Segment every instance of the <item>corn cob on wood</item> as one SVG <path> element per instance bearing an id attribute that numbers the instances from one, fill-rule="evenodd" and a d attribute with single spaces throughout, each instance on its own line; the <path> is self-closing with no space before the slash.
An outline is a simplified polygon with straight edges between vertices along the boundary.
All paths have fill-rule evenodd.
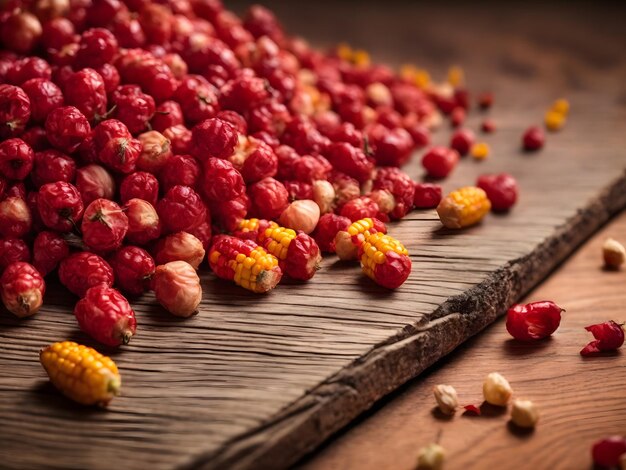
<path id="1" fill-rule="evenodd" d="M 278 258 L 281 270 L 291 278 L 301 280 L 307 280 L 313 277 L 318 268 L 321 261 L 320 249 L 314 239 L 305 233 L 282 227 L 272 221 L 254 219 L 246 219 L 241 222 L 239 230 L 233 234 L 240 238 L 249 238 L 254 240 L 268 252 Z"/>
<path id="2" fill-rule="evenodd" d="M 242 240 L 233 236 L 221 235 L 216 237 L 209 253 L 209 263 L 211 268 L 218 277 L 233 281 L 238 285 L 256 293 L 264 293 L 275 287 L 282 277 L 282 271 L 279 266 L 277 258 L 251 240 Z"/>
<path id="3" fill-rule="evenodd" d="M 40 351 L 40 361 L 51 381 L 64 395 L 79 403 L 86 405 L 96 405 L 105 406 L 114 396 L 119 395 L 121 385 L 121 377 L 115 364 L 109 357 L 104 356 L 92 348 L 68 341 L 54 343 Z"/>
<path id="4" fill-rule="evenodd" d="M 478 187 L 468 186 L 459 189 L 448 194 L 440 203 L 437 208 L 438 214 L 442 223 L 445 227 L 457 229 L 473 225 L 481 221 L 484 216 L 491 210 L 491 204 L 485 192 Z"/>
<path id="5" fill-rule="evenodd" d="M 354 222 L 344 231 L 339 231 L 335 238 L 335 247 L 338 257 L 343 260 L 354 260 L 358 259 L 358 251 L 363 242 L 368 238 L 370 234 L 380 232 L 384 234 L 388 232 L 384 223 L 375 218 L 365 218 Z"/>
<path id="6" fill-rule="evenodd" d="M 381 286 L 393 289 L 398 287 L 405 282 L 411 271 L 412 264 L 405 247 L 399 241 L 388 235 L 380 232 L 369 235 L 359 248 L 359 257 L 363 272 Z"/>

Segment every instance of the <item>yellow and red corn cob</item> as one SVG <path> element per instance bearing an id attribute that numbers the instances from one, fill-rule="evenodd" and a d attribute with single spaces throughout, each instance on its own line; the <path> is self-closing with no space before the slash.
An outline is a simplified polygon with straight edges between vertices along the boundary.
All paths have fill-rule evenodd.
<path id="1" fill-rule="evenodd" d="M 271 221 L 251 218 L 243 220 L 234 235 L 241 238 L 254 240 L 268 252 L 278 258 L 281 270 L 291 278 L 301 280 L 307 280 L 313 277 L 318 268 L 321 261 L 321 253 L 319 247 L 313 238 L 305 233 L 282 227 Z"/>
<path id="2" fill-rule="evenodd" d="M 338 257 L 343 260 L 356 260 L 358 257 L 358 250 L 362 243 L 373 233 L 387 233 L 387 229 L 384 223 L 375 218 L 365 218 L 354 222 L 347 227 L 345 231 L 339 231 L 335 237 L 335 247 Z"/>
<path id="3" fill-rule="evenodd" d="M 243 240 L 229 235 L 221 235 L 216 237 L 209 251 L 209 264 L 214 273 L 221 278 L 234 281 L 237 285 L 256 293 L 263 293 L 275 288 L 282 276 L 282 271 L 278 264 L 278 259 L 251 240 Z"/>
<path id="4" fill-rule="evenodd" d="M 438 214 L 442 223 L 445 227 L 457 229 L 473 225 L 481 221 L 491 208 L 491 204 L 484 190 L 478 187 L 468 186 L 459 189 L 448 194 L 440 203 L 437 208 Z"/>
<path id="5" fill-rule="evenodd" d="M 363 272 L 381 286 L 393 289 L 398 287 L 405 282 L 411 271 L 411 261 L 408 255 L 408 252 L 401 242 L 394 238 L 381 232 L 377 232 L 370 235 L 362 244 L 359 249 L 359 257 Z"/>
<path id="6" fill-rule="evenodd" d="M 114 396 L 119 395 L 121 385 L 121 377 L 115 364 L 109 357 L 104 356 L 92 348 L 69 341 L 64 341 L 50 345 L 40 351 L 40 361 L 54 386 L 70 399 L 85 405 L 96 405 L 105 406 Z"/>

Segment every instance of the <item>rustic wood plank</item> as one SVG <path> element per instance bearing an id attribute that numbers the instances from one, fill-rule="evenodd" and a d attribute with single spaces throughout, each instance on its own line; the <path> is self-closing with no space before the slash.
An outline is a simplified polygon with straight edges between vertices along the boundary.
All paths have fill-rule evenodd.
<path id="1" fill-rule="evenodd" d="M 530 344 L 515 342 L 506 332 L 502 318 L 477 338 L 467 342 L 442 363 L 403 388 L 374 413 L 349 430 L 299 468 L 303 470 L 317 470 L 332 468 L 368 470 L 414 470 L 418 448 L 435 439 L 441 430 L 441 443 L 449 453 L 446 468 L 478 469 L 507 467 L 522 470 L 541 468 L 571 470 L 592 468 L 590 445 L 596 440 L 611 434 L 623 434 L 626 430 L 626 398 L 623 393 L 626 374 L 623 352 L 594 358 L 581 358 L 577 352 L 591 339 L 584 326 L 612 319 L 623 320 L 626 301 L 626 272 L 604 271 L 601 266 L 601 244 L 608 237 L 624 240 L 626 236 L 626 211 L 585 245 L 555 273 L 523 301 L 552 299 L 567 309 L 561 327 L 551 340 Z M 480 418 L 457 415 L 452 419 L 445 419 L 433 412 L 432 387 L 439 383 L 454 384 L 464 404 L 481 402 L 481 384 L 485 375 L 494 370 L 501 371 L 511 382 L 518 397 L 532 399 L 541 409 L 541 419 L 534 433 L 515 433 L 507 426 L 508 414 Z"/>
<path id="2" fill-rule="evenodd" d="M 448 11 L 405 5 L 382 10 L 374 4 L 336 5 L 330 17 L 316 5 L 280 5 L 291 28 L 322 44 L 347 39 L 372 50 L 377 59 L 395 63 L 416 59 L 440 73 L 452 60 L 467 64 L 467 74 L 476 86 L 494 87 L 498 101 L 494 114 L 501 128 L 490 140 L 494 156 L 481 164 L 465 159 L 446 185 L 446 189 L 473 182 L 479 173 L 508 170 L 520 180 L 522 195 L 519 206 L 508 216 L 488 216 L 483 224 L 460 233 L 441 229 L 434 211 L 418 211 L 391 229 L 410 249 L 415 269 L 406 284 L 396 292 L 386 292 L 362 277 L 358 268 L 326 259 L 320 273 L 307 284 L 287 284 L 266 296 L 254 296 L 207 274 L 203 275 L 204 298 L 200 315 L 188 320 L 174 319 L 153 303 L 151 295 L 134 301 L 140 326 L 132 344 L 111 353 L 123 372 L 124 392 L 106 411 L 78 408 L 52 389 L 36 359 L 41 346 L 67 337 L 92 344 L 77 328 L 71 312 L 73 301 L 58 284 L 49 285 L 46 308 L 34 318 L 20 322 L 6 314 L 0 315 L 0 454 L 5 467 L 122 468 L 170 468 L 174 466 L 217 468 L 283 467 L 289 465 L 386 394 L 415 375 L 493 321 L 506 306 L 537 283 L 612 214 L 626 205 L 626 192 L 623 84 L 623 38 L 613 31 L 611 18 L 583 44 L 578 38 L 589 29 L 588 17 L 561 15 L 558 27 L 550 20 L 499 7 L 468 24 L 462 7 Z M 546 150 L 535 156 L 518 151 L 519 135 L 530 122 L 540 122 L 544 108 L 561 94 L 571 98 L 573 111 L 566 131 L 550 137 Z M 421 174 L 416 161 L 409 170 L 416 177 Z M 469 123 L 475 128 L 481 117 L 473 114 Z M 449 136 L 444 130 L 436 137 L 443 143 Z"/>

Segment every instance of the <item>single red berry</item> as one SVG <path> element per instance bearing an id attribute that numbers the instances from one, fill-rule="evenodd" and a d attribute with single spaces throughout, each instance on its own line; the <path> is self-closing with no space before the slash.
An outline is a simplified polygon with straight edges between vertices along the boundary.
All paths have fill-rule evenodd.
<path id="1" fill-rule="evenodd" d="M 401 166 L 409 159 L 414 148 L 412 137 L 404 128 L 396 128 L 391 130 L 379 125 L 372 128 L 368 134 L 369 140 L 369 144 L 373 152 L 373 156 L 379 166 Z"/>
<path id="2" fill-rule="evenodd" d="M 155 249 L 155 261 L 159 264 L 164 264 L 173 261 L 181 260 L 187 262 L 197 270 L 204 259 L 205 255 L 205 250 L 201 241 L 195 236 L 185 231 L 175 233 L 161 239 Z"/>
<path id="3" fill-rule="evenodd" d="M 76 171 L 76 186 L 81 196 L 84 206 L 88 205 L 97 198 L 112 199 L 115 194 L 115 181 L 109 172 L 102 166 L 94 164 L 90 164 L 81 168 Z"/>
<path id="4" fill-rule="evenodd" d="M 55 232 L 47 231 L 43 231 L 38 233 L 33 245 L 33 264 L 44 277 L 58 267 L 60 262 L 69 256 L 69 247 L 64 238 Z"/>
<path id="5" fill-rule="evenodd" d="M 451 138 L 450 147 L 458 152 L 462 156 L 466 155 L 470 150 L 475 141 L 475 137 L 473 131 L 466 129 L 460 129 L 455 131 Z"/>
<path id="6" fill-rule="evenodd" d="M 364 148 L 364 140 L 363 133 L 359 130 L 351 123 L 347 122 L 344 122 L 322 131 L 332 142 L 346 142 L 357 148 Z"/>
<path id="7" fill-rule="evenodd" d="M 332 213 L 329 213 L 322 215 L 313 234 L 313 236 L 319 247 L 323 252 L 334 253 L 335 251 L 335 238 L 338 232 L 346 229 L 351 223 L 351 219 Z"/>
<path id="8" fill-rule="evenodd" d="M 419 209 L 430 209 L 438 206 L 442 198 L 442 188 L 439 184 L 423 183 L 415 183 L 414 206 Z"/>
<path id="9" fill-rule="evenodd" d="M 74 41 L 75 29 L 73 23 L 68 19 L 64 17 L 58 17 L 47 21 L 43 24 L 41 40 L 42 44 L 46 50 L 60 50 L 66 45 Z"/>
<path id="10" fill-rule="evenodd" d="M 229 159 L 233 164 L 241 173 L 244 180 L 247 184 L 253 183 L 268 177 L 276 176 L 278 164 L 278 158 L 272 149 L 264 142 L 252 137 L 241 139 L 240 145 L 236 148 L 235 152 Z"/>
<path id="11" fill-rule="evenodd" d="M 120 247 L 129 227 L 129 222 L 126 215 L 119 205 L 112 201 L 105 199 L 96 199 L 89 204 L 85 210 L 81 226 L 82 232 L 82 238 L 86 245 L 92 249 L 103 252 L 114 250 Z"/>
<path id="12" fill-rule="evenodd" d="M 356 179 L 358 182 L 362 183 L 370 179 L 374 166 L 372 162 L 365 155 L 362 150 L 358 149 L 347 143 L 341 142 L 330 144 L 324 155 L 332 165 L 334 169 Z"/>
<path id="13" fill-rule="evenodd" d="M 114 272 L 116 284 L 120 289 L 132 295 L 140 295 L 147 291 L 152 277 L 155 271 L 155 261 L 146 250 L 136 246 L 125 246 L 116 251 L 111 257 L 110 262 Z"/>
<path id="14" fill-rule="evenodd" d="M 162 169 L 171 157 L 172 152 L 169 140 L 158 131 L 150 131 L 139 135 L 138 139 L 141 143 L 141 152 L 137 161 L 137 168 L 140 170 L 155 173 Z"/>
<path id="15" fill-rule="evenodd" d="M 486 119 L 481 123 L 481 128 L 482 132 L 487 133 L 491 133 L 495 132 L 496 128 L 496 125 L 494 121 L 490 119 Z"/>
<path id="16" fill-rule="evenodd" d="M 485 191 L 491 203 L 492 210 L 497 211 L 504 211 L 508 210 L 516 203 L 518 195 L 518 186 L 516 180 L 510 175 L 505 172 L 500 174 L 488 174 L 480 176 L 477 181 L 477 186 Z"/>
<path id="17" fill-rule="evenodd" d="M 103 284 L 109 287 L 113 285 L 114 279 L 113 271 L 109 264 L 101 257 L 91 252 L 80 252 L 72 254 L 60 261 L 58 273 L 60 281 L 66 288 L 79 297 L 83 297 L 88 289 L 99 284 Z"/>
<path id="18" fill-rule="evenodd" d="M 107 143 L 98 153 L 98 161 L 110 169 L 125 174 L 135 171 L 138 162 L 143 149 L 142 144 L 139 140 L 129 136 L 127 137 L 116 137 L 111 139 Z"/>
<path id="19" fill-rule="evenodd" d="M 367 196 L 362 196 L 348 202 L 341 208 L 340 215 L 348 218 L 353 222 L 365 218 L 377 218 L 384 221 L 385 217 L 381 217 L 381 212 L 377 203 Z"/>
<path id="20" fill-rule="evenodd" d="M 136 332 L 136 320 L 134 312 L 126 298 L 118 291 L 106 285 L 98 285 L 88 289 L 85 295 L 75 306 L 74 313 L 81 329 L 99 342 L 108 346 L 118 346 L 122 344 L 127 344 Z"/>
<path id="21" fill-rule="evenodd" d="M 159 192 L 159 184 L 157 178 L 150 173 L 138 171 L 127 175 L 122 181 L 120 187 L 120 200 L 124 203 L 134 198 L 142 199 L 150 203 L 151 205 L 156 206 Z"/>
<path id="22" fill-rule="evenodd" d="M 169 42 L 172 35 L 172 15 L 171 11 L 167 6 L 158 4 L 148 4 L 140 11 L 139 21 L 146 35 L 148 42 L 154 44 L 165 44 Z"/>
<path id="23" fill-rule="evenodd" d="M 329 172 L 328 169 L 320 159 L 309 155 L 305 155 L 293 162 L 293 176 L 295 180 L 310 183 L 312 183 L 317 180 L 327 180 Z"/>
<path id="24" fill-rule="evenodd" d="M 459 153 L 455 150 L 445 147 L 435 146 L 423 155 L 421 163 L 426 170 L 428 175 L 433 178 L 440 179 L 447 177 L 457 164 L 459 160 Z"/>
<path id="25" fill-rule="evenodd" d="M 14 238 L 2 238 L 0 241 L 0 272 L 4 271 L 5 268 L 15 262 L 30 262 L 31 255 L 27 244 L 22 239 Z M 34 262 L 35 268 L 38 265 Z"/>
<path id="26" fill-rule="evenodd" d="M 210 118 L 198 124 L 192 129 L 193 155 L 201 161 L 207 161 L 207 159 L 212 157 L 225 159 L 229 157 L 233 154 L 238 141 L 238 134 L 235 128 L 229 123 L 218 118 Z"/>
<path id="27" fill-rule="evenodd" d="M 53 149 L 35 153 L 34 164 L 33 171 L 31 175 L 34 184 L 38 187 L 44 184 L 62 181 L 70 183 L 74 181 L 76 169 L 75 161 L 70 157 L 56 150 L 51 150 Z"/>
<path id="28" fill-rule="evenodd" d="M 428 128 L 423 124 L 419 122 L 414 123 L 406 126 L 406 129 L 412 137 L 414 146 L 417 149 L 423 148 L 430 144 L 430 132 Z"/>
<path id="29" fill-rule="evenodd" d="M 267 82 L 261 78 L 249 75 L 243 75 L 230 81 L 223 86 L 220 91 L 221 93 L 219 101 L 222 108 L 236 111 L 242 114 L 251 109 L 259 105 L 269 97 Z"/>
<path id="30" fill-rule="evenodd" d="M 527 129 L 523 135 L 522 140 L 522 145 L 524 150 L 531 151 L 535 151 L 540 149 L 544 146 L 545 140 L 545 133 L 540 127 L 536 126 L 532 126 Z"/>
<path id="31" fill-rule="evenodd" d="M 129 225 L 126 237 L 129 242 L 139 245 L 144 245 L 158 238 L 161 234 L 162 228 L 158 213 L 154 207 L 147 201 L 137 198 L 131 198 L 126 203 L 124 207 L 128 220 Z"/>
<path id="32" fill-rule="evenodd" d="M 32 226 L 32 219 L 31 212 L 24 199 L 17 197 L 8 197 L 0 202 L 0 233 L 3 237 L 20 238 L 24 237 L 30 230 Z"/>
<path id="33" fill-rule="evenodd" d="M 4 177 L 11 180 L 22 180 L 27 177 L 33 168 L 34 154 L 32 148 L 21 139 L 17 138 L 12 138 L 0 142 L 0 173 Z"/>
<path id="34" fill-rule="evenodd" d="M 31 79 L 39 78 L 41 79 L 50 80 L 52 73 L 50 65 L 44 59 L 37 57 L 29 57 L 13 62 L 12 67 L 8 70 L 6 78 L 9 83 L 23 87 L 23 83 Z"/>
<path id="35" fill-rule="evenodd" d="M 76 65 L 79 67 L 90 67 L 95 68 L 111 62 L 117 53 L 118 47 L 118 43 L 114 35 L 108 30 L 101 28 L 92 28 L 83 32 L 80 38 L 79 44 L 79 48 L 76 54 Z"/>
<path id="36" fill-rule="evenodd" d="M 216 118 L 226 122 L 232 125 L 239 134 L 248 135 L 248 125 L 245 118 L 240 114 L 234 111 L 230 110 L 225 110 L 217 112 Z"/>
<path id="37" fill-rule="evenodd" d="M 76 107 L 70 106 L 63 106 L 55 109 L 50 113 L 46 119 L 45 126 L 47 138 L 52 145 L 58 149 L 68 154 L 72 154 L 91 133 L 91 128 L 87 119 Z"/>
<path id="38" fill-rule="evenodd" d="M 626 437 L 615 435 L 599 440 L 594 443 L 592 449 L 592 456 L 594 464 L 606 468 L 615 468 L 620 466 L 621 457 L 626 454 Z"/>
<path id="39" fill-rule="evenodd" d="M 326 152 L 333 152 L 329 147 L 331 141 L 326 137 L 316 128 L 311 120 L 302 116 L 298 116 L 293 119 L 286 125 L 285 130 L 281 137 L 281 142 L 292 147 L 297 152 L 302 155 L 323 153 L 330 160 Z M 341 144 L 335 143 L 333 147 Z"/>
<path id="40" fill-rule="evenodd" d="M 188 317 L 198 312 L 197 308 L 202 298 L 202 288 L 200 284 L 200 280 L 194 268 L 184 261 L 173 261 L 157 267 L 153 279 L 153 285 L 155 296 L 159 303 L 167 310 L 174 315 L 182 317 Z"/>
<path id="41" fill-rule="evenodd" d="M 207 209 L 204 203 L 200 197 L 192 188 L 186 186 L 178 185 L 171 188 L 159 202 L 157 206 L 157 210 L 160 219 L 166 232 L 175 232 L 191 230 L 196 227 L 205 222 L 207 218 Z"/>
<path id="42" fill-rule="evenodd" d="M 171 148 L 174 154 L 191 154 L 193 149 L 192 140 L 192 132 L 183 125 L 178 125 L 166 129 L 163 134 L 170 142 Z"/>
<path id="43" fill-rule="evenodd" d="M 128 138 L 133 137 L 124 123 L 116 119 L 106 119 L 93 128 L 93 142 L 98 152 L 102 150 L 107 145 L 110 140 L 117 138 Z"/>
<path id="44" fill-rule="evenodd" d="M 553 302 L 549 301 L 540 301 L 527 304 L 518 304 L 514 305 L 508 310 L 506 326 L 507 330 L 515 339 L 526 341 L 542 339 L 552 335 L 560 325 L 561 318 L 561 314 L 564 310 Z"/>
<path id="45" fill-rule="evenodd" d="M 492 93 L 490 92 L 483 92 L 478 95 L 477 100 L 480 109 L 485 110 L 489 109 L 493 104 L 493 102 L 494 98 Z"/>
<path id="46" fill-rule="evenodd" d="M 104 81 L 100 75 L 94 70 L 90 68 L 85 68 L 71 75 L 64 84 L 64 92 L 65 102 L 70 105 L 75 106 L 89 121 L 93 121 L 105 115 L 107 111 L 107 96 Z"/>
<path id="47" fill-rule="evenodd" d="M 38 211 L 44 224 L 51 229 L 63 232 L 71 231 L 82 218 L 84 208 L 80 194 L 75 186 L 69 183 L 61 182 L 47 183 L 41 187 L 38 194 Z"/>
<path id="48" fill-rule="evenodd" d="M 402 218 L 412 209 L 413 205 L 415 189 L 414 183 L 408 175 L 398 168 L 394 167 L 382 167 L 377 170 L 373 185 L 373 189 L 378 190 L 387 190 L 392 194 L 395 201 L 395 204 L 390 213 L 391 218 L 396 219 Z"/>
<path id="49" fill-rule="evenodd" d="M 244 17 L 244 26 L 256 39 L 266 35 L 278 44 L 281 44 L 284 38 L 284 33 L 281 25 L 273 13 L 267 8 L 260 5 L 252 5 L 247 11 Z"/>
<path id="50" fill-rule="evenodd" d="M 36 16 L 26 11 L 16 8 L 13 13 L 9 14 L 3 18 L 2 25 L 0 29 L 0 41 L 5 48 L 20 54 L 28 54 L 33 51 L 40 39 L 42 34 L 42 27 L 40 22 Z"/>
<path id="51" fill-rule="evenodd" d="M 212 218 L 221 228 L 227 231 L 233 231 L 237 229 L 242 221 L 246 216 L 249 210 L 250 202 L 246 194 L 245 193 L 231 200 L 221 201 L 209 201 L 211 202 L 210 206 Z"/>
<path id="52" fill-rule="evenodd" d="M 22 88 L 29 97 L 31 109 L 31 117 L 33 121 L 40 122 L 44 122 L 49 113 L 64 104 L 64 96 L 59 87 L 50 80 L 43 78 L 32 78 L 22 84 Z"/>
<path id="53" fill-rule="evenodd" d="M 24 131 L 31 115 L 31 106 L 29 97 L 22 89 L 16 86 L 4 84 L 0 84 L 0 140 L 19 135 Z"/>
<path id="54" fill-rule="evenodd" d="M 50 148 L 50 145 L 47 139 L 46 132 L 44 128 L 39 126 L 34 126 L 29 128 L 19 137 L 25 142 L 35 151 L 41 151 Z"/>
<path id="55" fill-rule="evenodd" d="M 123 3 L 119 0 L 97 0 L 91 4 L 85 13 L 86 15 L 86 21 L 90 24 L 100 26 L 106 25 L 112 21 L 116 15 L 118 15 L 123 9 Z"/>
<path id="56" fill-rule="evenodd" d="M 204 165 L 204 193 L 207 198 L 212 201 L 224 201 L 231 200 L 245 193 L 246 188 L 241 173 L 235 169 L 229 161 L 217 158 L 209 158 Z"/>
<path id="57" fill-rule="evenodd" d="M 579 353 L 583 356 L 587 356 L 606 351 L 612 351 L 618 349 L 623 345 L 625 336 L 623 326 L 611 320 L 610 321 L 585 327 L 586 330 L 592 333 L 595 339 L 586 345 Z"/>
<path id="58" fill-rule="evenodd" d="M 273 178 L 269 177 L 249 186 L 248 193 L 251 202 L 250 211 L 250 216 L 266 219 L 277 219 L 289 204 L 288 193 L 283 184 Z"/>
<path id="59" fill-rule="evenodd" d="M 272 135 L 277 136 L 281 136 L 291 119 L 291 115 L 286 106 L 275 101 L 269 101 L 269 102 L 254 108 L 250 111 L 248 120 L 251 133 L 258 132 L 266 132 Z"/>
<path id="60" fill-rule="evenodd" d="M 308 199 L 314 199 L 313 185 L 312 184 L 299 181 L 284 181 L 282 182 L 286 189 L 288 193 L 289 202 L 290 201 Z"/>
<path id="61" fill-rule="evenodd" d="M 219 109 L 218 96 L 216 88 L 205 79 L 198 75 L 188 75 L 180 83 L 174 94 L 173 99 L 179 103 L 182 109 L 186 121 L 192 124 L 195 124 L 210 118 L 214 117 Z"/>
<path id="62" fill-rule="evenodd" d="M 150 122 L 152 129 L 162 133 L 166 129 L 170 127 L 184 124 L 184 119 L 181 107 L 176 101 L 166 101 L 157 106 L 155 113 Z"/>
<path id="63" fill-rule="evenodd" d="M 18 261 L 8 266 L 4 271 L 0 279 L 0 291 L 3 303 L 7 310 L 21 318 L 33 315 L 39 310 L 43 303 L 46 286 L 42 276 L 33 266 L 25 262 Z"/>
<path id="64" fill-rule="evenodd" d="M 119 47 L 130 48 L 136 48 L 144 46 L 146 42 L 146 38 L 141 25 L 138 20 L 130 15 L 121 14 L 116 16 L 110 26 L 111 31 L 113 32 L 118 41 Z M 134 7 L 133 10 L 137 10 Z"/>
<path id="65" fill-rule="evenodd" d="M 162 188 L 166 192 L 174 186 L 178 185 L 182 185 L 195 188 L 199 179 L 201 171 L 201 167 L 196 159 L 188 155 L 173 155 L 166 163 L 159 173 L 159 181 Z"/>
<path id="66" fill-rule="evenodd" d="M 466 112 L 464 108 L 462 107 L 455 107 L 452 111 L 450 116 L 450 120 L 452 127 L 456 128 L 460 126 L 465 122 L 466 116 Z"/>
<path id="67" fill-rule="evenodd" d="M 149 95 L 143 93 L 139 87 L 135 85 L 121 85 L 111 95 L 111 104 L 115 106 L 114 114 L 115 118 L 123 122 L 127 127 L 130 132 L 134 135 L 139 133 L 146 129 L 156 110 L 155 100 Z"/>

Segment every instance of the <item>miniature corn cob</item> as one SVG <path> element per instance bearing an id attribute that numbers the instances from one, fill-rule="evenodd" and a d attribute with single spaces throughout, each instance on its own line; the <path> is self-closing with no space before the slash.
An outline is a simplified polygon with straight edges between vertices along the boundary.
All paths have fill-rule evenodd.
<path id="1" fill-rule="evenodd" d="M 405 282 L 411 271 L 411 262 L 406 249 L 399 241 L 392 237 L 381 232 L 377 232 L 370 235 L 362 244 L 359 249 L 359 256 L 363 272 L 381 286 L 393 289 L 398 287 Z"/>
<path id="2" fill-rule="evenodd" d="M 339 231 L 335 237 L 335 247 L 338 257 L 342 260 L 356 260 L 358 257 L 358 251 L 363 242 L 368 238 L 370 234 L 379 232 L 384 234 L 388 232 L 384 223 L 377 219 L 373 218 L 365 218 L 354 222 L 344 231 Z"/>
<path id="3" fill-rule="evenodd" d="M 221 235 L 216 237 L 209 253 L 209 263 L 211 268 L 218 277 L 229 280 L 233 280 L 237 285 L 256 293 L 264 293 L 275 287 L 282 277 L 282 271 L 279 266 L 277 258 L 251 240 L 242 240 L 233 236 Z"/>
<path id="4" fill-rule="evenodd" d="M 55 343 L 41 350 L 40 355 L 40 362 L 48 374 L 51 381 L 64 395 L 77 402 L 86 405 L 92 405 L 97 404 L 104 407 L 114 396 L 119 395 L 121 384 L 121 378 L 115 363 L 108 357 L 104 356 L 92 348 L 69 341 Z"/>
<path id="5" fill-rule="evenodd" d="M 468 186 L 459 189 L 448 194 L 440 203 L 437 208 L 438 214 L 443 225 L 448 228 L 452 228 L 456 229 L 473 225 L 479 222 L 491 210 L 491 204 L 485 192 L 478 187 Z"/>
<path id="6" fill-rule="evenodd" d="M 307 280 L 313 277 L 318 268 L 321 261 L 320 249 L 314 239 L 305 233 L 282 227 L 272 221 L 255 219 L 246 219 L 241 222 L 239 231 L 235 232 L 235 236 L 242 238 L 251 238 L 264 248 L 269 253 L 278 258 L 281 270 L 291 278 L 301 280 Z"/>

